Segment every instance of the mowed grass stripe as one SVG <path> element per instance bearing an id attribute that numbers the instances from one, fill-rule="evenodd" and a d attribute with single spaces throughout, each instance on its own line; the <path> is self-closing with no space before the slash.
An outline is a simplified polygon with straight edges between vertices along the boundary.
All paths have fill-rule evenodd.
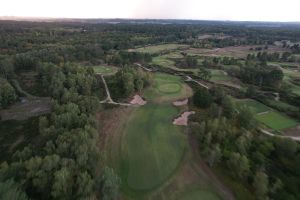
<path id="1" fill-rule="evenodd" d="M 122 174 L 130 188 L 134 190 L 150 190 L 160 185 L 174 172 L 181 160 L 186 146 L 186 137 L 182 132 L 182 128 L 172 125 L 172 120 L 174 116 L 178 115 L 178 110 L 170 105 L 165 105 L 149 104 L 139 108 L 132 114 L 125 131 L 125 149 L 123 161 L 125 162 L 128 167 L 127 174 Z"/>

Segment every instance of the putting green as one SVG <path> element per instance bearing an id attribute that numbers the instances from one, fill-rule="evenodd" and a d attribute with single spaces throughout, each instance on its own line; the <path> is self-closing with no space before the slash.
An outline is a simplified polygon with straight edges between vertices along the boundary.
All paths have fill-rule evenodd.
<path id="1" fill-rule="evenodd" d="M 182 81 L 180 77 L 177 76 L 160 73 L 156 73 L 154 77 L 154 82 L 151 87 L 147 89 L 144 93 L 144 97 L 149 101 L 159 102 L 177 100 L 177 99 L 186 98 L 190 97 L 193 93 L 191 88 Z"/>
<path id="2" fill-rule="evenodd" d="M 161 85 L 158 86 L 158 90 L 163 93 L 175 93 L 180 92 L 181 88 L 181 85 L 176 83 L 169 83 Z"/>
<path id="3" fill-rule="evenodd" d="M 215 194 L 209 191 L 208 191 L 197 189 L 193 190 L 188 192 L 186 192 L 179 198 L 177 199 L 179 200 L 220 200 L 220 198 Z"/>
<path id="4" fill-rule="evenodd" d="M 172 125 L 172 119 L 178 114 L 178 110 L 174 107 L 170 105 L 148 104 L 144 106 L 136 109 L 132 114 L 125 128 L 124 133 L 125 137 L 123 141 L 122 153 L 121 176 L 123 183 L 132 190 L 139 191 L 151 190 L 164 182 L 174 171 L 180 162 L 185 150 L 187 141 L 186 136 L 182 132 L 182 128 Z"/>

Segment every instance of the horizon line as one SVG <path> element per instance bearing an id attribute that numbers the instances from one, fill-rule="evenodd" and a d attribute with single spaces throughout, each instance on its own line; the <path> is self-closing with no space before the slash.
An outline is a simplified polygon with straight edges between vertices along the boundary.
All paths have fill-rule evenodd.
<path id="1" fill-rule="evenodd" d="M 35 16 L 1 16 L 0 14 L 0 20 L 8 20 L 17 21 L 14 19 L 44 19 L 61 20 L 59 19 L 80 20 L 94 20 L 98 19 L 113 20 L 171 20 L 194 21 L 210 21 L 233 22 L 247 22 L 270 23 L 300 23 L 300 21 L 271 21 L 265 20 L 267 21 L 247 20 L 240 20 L 220 19 L 191 19 L 185 18 L 187 19 L 181 18 L 130 18 L 114 17 L 116 18 L 104 17 L 57 17 L 53 17 L 39 16 L 41 17 Z"/>

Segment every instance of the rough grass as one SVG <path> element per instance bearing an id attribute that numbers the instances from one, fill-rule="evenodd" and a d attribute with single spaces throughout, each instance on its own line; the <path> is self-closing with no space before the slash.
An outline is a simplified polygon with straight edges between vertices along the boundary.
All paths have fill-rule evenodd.
<path id="1" fill-rule="evenodd" d="M 268 107 L 261 103 L 254 100 L 248 99 L 246 100 L 235 101 L 237 102 L 235 103 L 239 106 L 248 106 L 253 112 L 254 113 L 256 114 L 269 111 L 272 109 Z"/>
<path id="2" fill-rule="evenodd" d="M 175 62 L 172 60 L 170 60 L 168 55 L 163 55 L 165 56 L 158 56 L 153 58 L 152 60 L 152 64 L 154 64 L 162 67 L 167 68 L 180 72 L 193 72 L 195 75 L 198 71 L 198 69 L 193 69 L 179 68 L 175 66 Z"/>
<path id="3" fill-rule="evenodd" d="M 211 70 L 211 79 L 209 80 L 214 81 L 226 81 L 230 80 L 230 78 L 224 71 L 220 70 L 211 69 L 210 72 Z"/>
<path id="4" fill-rule="evenodd" d="M 190 97 L 192 94 L 192 89 L 182 81 L 180 77 L 161 73 L 156 73 L 154 76 L 154 81 L 153 85 L 144 92 L 144 96 L 148 101 L 152 101 L 159 102 L 176 100 L 178 99 Z"/>
<path id="5" fill-rule="evenodd" d="M 186 147 L 186 137 L 182 133 L 180 128 L 172 125 L 172 118 L 178 114 L 178 110 L 170 105 L 148 104 L 137 109 L 132 115 L 125 129 L 125 137 L 123 142 L 121 176 L 123 180 L 123 183 L 128 185 L 128 187 L 134 190 L 150 190 L 158 186 L 170 176 L 180 162 Z"/>
<path id="6" fill-rule="evenodd" d="M 95 72 L 96 73 L 104 75 L 110 75 L 114 74 L 119 70 L 115 67 L 111 66 L 93 66 L 93 68 Z"/>
<path id="7" fill-rule="evenodd" d="M 275 111 L 274 111 L 264 114 L 255 116 L 258 120 L 266 125 L 271 128 L 275 130 L 279 131 L 297 126 L 300 123 L 295 120 L 285 115 Z"/>
<path id="8" fill-rule="evenodd" d="M 161 45 L 156 45 L 144 47 L 139 48 L 135 49 L 131 49 L 130 51 L 137 52 L 148 53 L 152 54 L 157 53 L 161 53 L 159 52 L 173 50 L 181 48 L 187 48 L 188 46 L 189 45 L 175 44 L 163 44 Z"/>

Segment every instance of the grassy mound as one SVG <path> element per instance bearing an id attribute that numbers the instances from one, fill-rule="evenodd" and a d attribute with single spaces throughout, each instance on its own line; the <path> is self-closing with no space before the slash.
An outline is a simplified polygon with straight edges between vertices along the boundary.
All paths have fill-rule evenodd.
<path id="1" fill-rule="evenodd" d="M 186 136 L 181 132 L 181 128 L 172 125 L 172 118 L 178 114 L 178 110 L 170 105 L 160 105 L 148 104 L 135 110 L 125 128 L 125 137 L 123 143 L 122 154 L 121 175 L 124 184 L 126 184 L 130 189 L 137 190 L 150 190 L 162 184 L 174 171 L 180 162 L 186 147 Z"/>

